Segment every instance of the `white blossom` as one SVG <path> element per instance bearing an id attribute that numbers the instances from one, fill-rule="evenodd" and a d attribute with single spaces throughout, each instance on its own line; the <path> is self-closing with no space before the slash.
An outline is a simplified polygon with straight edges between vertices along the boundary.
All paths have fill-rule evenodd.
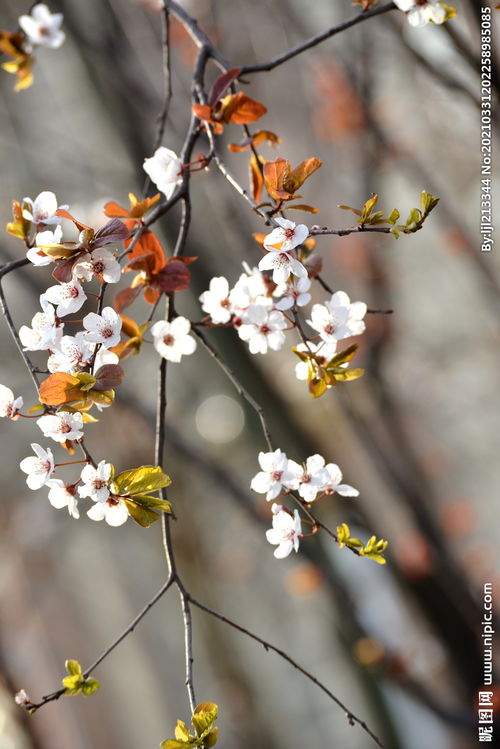
<path id="1" fill-rule="evenodd" d="M 4 385 L 0 384 L 0 417 L 6 417 L 12 420 L 17 420 L 19 417 L 19 412 L 23 405 L 23 398 L 19 396 L 20 397 L 15 398 L 12 390 Z"/>
<path id="2" fill-rule="evenodd" d="M 290 554 L 292 550 L 298 551 L 302 530 L 300 518 L 298 510 L 295 510 L 293 516 L 288 512 L 279 506 L 273 505 L 273 512 L 272 529 L 266 531 L 266 537 L 269 543 L 277 546 L 274 553 L 275 558 L 281 559 L 286 557 Z"/>
<path id="3" fill-rule="evenodd" d="M 176 186 L 182 179 L 182 162 L 173 151 L 162 146 L 157 149 L 152 157 L 145 159 L 143 167 L 146 172 L 152 181 L 165 196 L 168 200 L 172 195 Z"/>
<path id="4" fill-rule="evenodd" d="M 309 228 L 302 224 L 297 225 L 292 221 L 281 218 L 275 218 L 276 223 L 280 225 L 271 231 L 265 238 L 263 244 L 266 249 L 271 251 L 288 252 L 306 240 L 309 234 Z"/>
<path id="5" fill-rule="evenodd" d="M 65 484 L 61 479 L 51 479 L 45 483 L 50 488 L 48 496 L 49 501 L 52 506 L 57 509 L 61 509 L 67 507 L 69 515 L 77 520 L 80 517 L 78 507 L 78 501 L 76 497 L 76 489 L 74 485 L 70 484 Z"/>
<path id="6" fill-rule="evenodd" d="M 56 313 L 59 318 L 77 311 L 82 307 L 87 297 L 83 289 L 78 281 L 73 280 L 67 283 L 62 283 L 49 287 L 45 293 L 47 300 L 56 305 Z"/>
<path id="7" fill-rule="evenodd" d="M 298 493 L 308 503 L 314 501 L 318 493 L 323 490 L 325 484 L 329 478 L 329 474 L 325 467 L 325 459 L 317 454 L 308 457 L 304 468 L 293 461 L 289 461 L 289 467 L 299 482 Z"/>
<path id="8" fill-rule="evenodd" d="M 314 354 L 317 359 L 319 359 L 319 364 L 327 364 L 334 356 L 336 352 L 337 342 L 335 339 L 331 342 L 327 343 L 323 341 L 316 343 L 310 340 L 307 345 L 301 341 L 296 347 L 297 351 Z M 295 374 L 298 380 L 308 380 L 309 376 L 309 362 L 305 361 L 299 361 L 295 367 Z"/>
<path id="9" fill-rule="evenodd" d="M 277 284 L 286 282 L 291 274 L 301 278 L 307 276 L 307 270 L 296 258 L 292 257 L 289 253 L 274 249 L 270 249 L 267 253 L 260 261 L 258 265 L 259 270 L 273 270 L 272 280 Z"/>
<path id="10" fill-rule="evenodd" d="M 431 22 L 435 24 L 442 24 L 446 19 L 446 10 L 438 0 L 395 0 L 396 6 L 401 10 L 407 13 L 408 22 L 415 27 L 419 27 Z"/>
<path id="11" fill-rule="evenodd" d="M 128 517 L 128 510 L 123 500 L 109 496 L 106 500 L 97 502 L 87 513 L 88 517 L 95 521 L 100 521 L 104 519 L 108 525 L 116 527 L 120 526 L 125 523 Z"/>
<path id="12" fill-rule="evenodd" d="M 57 348 L 49 357 L 47 365 L 50 372 L 64 372 L 72 374 L 90 361 L 95 347 L 85 340 L 85 333 L 80 331 L 74 336 L 63 336 L 58 344 Z"/>
<path id="13" fill-rule="evenodd" d="M 81 473 L 81 481 L 84 483 L 78 487 L 78 492 L 81 497 L 89 497 L 95 502 L 103 502 L 109 497 L 110 493 L 108 486 L 109 481 L 111 477 L 112 468 L 111 464 L 107 463 L 102 459 L 96 468 L 89 464 L 84 467 Z"/>
<path id="14" fill-rule="evenodd" d="M 50 438 L 61 444 L 67 440 L 80 440 L 83 436 L 83 421 L 81 413 L 73 413 L 66 411 L 60 411 L 56 414 L 47 414 L 40 417 L 36 422 L 46 437 Z"/>
<path id="15" fill-rule="evenodd" d="M 61 222 L 61 218 L 55 215 L 58 208 L 56 196 L 52 191 L 43 191 L 33 200 L 28 197 L 23 198 L 23 217 L 29 221 L 37 225 L 47 225 L 58 224 Z M 59 207 L 67 209 L 68 205 Z"/>
<path id="16" fill-rule="evenodd" d="M 262 274 L 258 268 L 251 268 L 244 263 L 245 272 L 240 277 L 233 288 L 230 292 L 229 297 L 230 302 L 233 312 L 245 322 L 246 312 L 253 305 L 272 308 L 272 299 L 270 291 L 270 281 Z"/>
<path id="17" fill-rule="evenodd" d="M 65 39 L 65 33 L 60 29 L 63 19 L 63 13 L 51 13 L 47 5 L 38 2 L 31 10 L 31 15 L 21 15 L 18 20 L 19 25 L 26 35 L 30 43 L 34 45 L 44 46 L 52 49 L 59 48 L 63 43 Z"/>
<path id="18" fill-rule="evenodd" d="M 62 227 L 59 225 L 55 227 L 54 231 L 48 230 L 41 232 L 37 232 L 35 240 L 35 246 L 27 251 L 26 256 L 35 266 L 43 266 L 48 265 L 54 262 L 54 258 L 46 254 L 40 247 L 60 244 L 62 239 Z"/>
<path id="19" fill-rule="evenodd" d="M 30 456 L 24 459 L 20 463 L 20 467 L 22 471 L 28 474 L 26 482 L 30 489 L 35 490 L 40 488 L 47 483 L 51 474 L 54 470 L 54 461 L 51 449 L 44 450 L 38 443 L 32 443 L 31 447 L 36 456 Z"/>
<path id="20" fill-rule="evenodd" d="M 270 501 L 276 498 L 281 493 L 290 489 L 297 489 L 299 485 L 299 481 L 295 472 L 290 470 L 289 465 L 290 462 L 285 453 L 278 449 L 273 452 L 260 452 L 258 458 L 260 466 L 262 470 L 255 475 L 251 482 L 251 489 L 256 492 L 262 494 L 266 494 L 266 500 Z"/>
<path id="21" fill-rule="evenodd" d="M 365 329 L 364 317 L 367 309 L 366 304 L 362 302 L 351 303 L 347 294 L 341 290 L 332 295 L 331 299 L 322 304 L 313 305 L 311 313 L 311 320 L 307 320 L 308 324 L 317 331 L 325 342 L 329 343 L 363 333 Z"/>
<path id="22" fill-rule="evenodd" d="M 111 284 L 120 282 L 122 270 L 120 264 L 114 255 L 109 250 L 103 249 L 96 249 L 90 254 L 86 252 L 73 268 L 73 277 L 80 280 L 90 281 L 92 277 L 101 275 L 104 281 Z"/>
<path id="23" fill-rule="evenodd" d="M 342 473 L 338 465 L 333 463 L 329 463 L 324 467 L 328 474 L 328 479 L 321 488 L 328 493 L 337 493 L 343 496 L 350 497 L 355 497 L 359 496 L 359 491 L 350 485 L 341 483 L 343 478 Z"/>
<path id="24" fill-rule="evenodd" d="M 28 694 L 24 689 L 20 689 L 14 696 L 14 700 L 16 704 L 22 707 L 26 707 L 30 705 L 31 701 Z"/>
<path id="25" fill-rule="evenodd" d="M 283 345 L 285 341 L 284 328 L 288 327 L 288 322 L 282 313 L 278 311 L 271 311 L 267 308 L 259 305 L 252 305 L 248 310 L 245 319 L 247 321 L 238 327 L 238 334 L 241 339 L 247 341 L 249 345 L 250 352 L 254 354 L 258 353 L 265 354 L 270 347 L 273 350 L 279 350 Z"/>
<path id="26" fill-rule="evenodd" d="M 191 326 L 189 320 L 180 316 L 175 318 L 171 323 L 163 320 L 157 322 L 152 326 L 151 330 L 154 340 L 154 345 L 159 354 L 164 358 L 173 362 L 179 362 L 182 356 L 192 354 L 196 349 L 196 340 L 189 333 Z"/>
<path id="27" fill-rule="evenodd" d="M 33 351 L 37 350 L 56 349 L 61 339 L 63 331 L 63 325 L 58 322 L 53 305 L 49 303 L 44 293 L 40 297 L 40 301 L 43 311 L 35 314 L 31 322 L 32 328 L 22 325 L 19 331 L 19 336 L 25 350 Z"/>
<path id="28" fill-rule="evenodd" d="M 219 324 L 227 323 L 231 319 L 232 313 L 232 307 L 229 295 L 229 284 L 225 277 L 221 276 L 212 278 L 209 285 L 209 289 L 201 294 L 199 299 L 202 303 L 202 309 L 209 314 L 213 322 Z"/>
<path id="29" fill-rule="evenodd" d="M 105 307 L 102 311 L 100 315 L 92 312 L 86 315 L 83 319 L 83 325 L 86 330 L 85 334 L 85 339 L 90 342 L 102 344 L 106 348 L 111 348 L 115 346 L 120 342 L 122 322 L 120 315 L 111 307 Z"/>
<path id="30" fill-rule="evenodd" d="M 274 304 L 274 307 L 279 310 L 284 311 L 290 309 L 295 306 L 300 307 L 307 305 L 311 299 L 311 294 L 308 293 L 311 286 L 311 280 L 307 277 L 302 277 L 294 284 L 288 286 L 285 295 Z"/>

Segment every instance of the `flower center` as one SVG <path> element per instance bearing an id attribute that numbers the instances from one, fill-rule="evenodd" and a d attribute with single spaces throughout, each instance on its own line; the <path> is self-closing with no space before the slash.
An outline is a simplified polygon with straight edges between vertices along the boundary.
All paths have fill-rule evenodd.
<path id="1" fill-rule="evenodd" d="M 292 239 L 294 236 L 294 229 L 290 228 L 284 230 L 284 235 L 286 239 Z"/>
<path id="2" fill-rule="evenodd" d="M 264 324 L 260 326 L 260 332 L 266 335 L 271 332 L 271 329 L 265 324 Z"/>
<path id="3" fill-rule="evenodd" d="M 325 326 L 324 327 L 324 332 L 328 335 L 333 335 L 336 329 L 336 326 L 332 323 L 330 323 Z"/>
<path id="4" fill-rule="evenodd" d="M 106 327 L 102 329 L 102 336 L 105 338 L 109 338 L 113 336 L 113 329 L 109 327 Z"/>
<path id="5" fill-rule="evenodd" d="M 104 263 L 101 261 L 96 261 L 92 262 L 92 270 L 95 275 L 101 274 L 105 269 Z"/>
<path id="6" fill-rule="evenodd" d="M 163 337 L 163 343 L 168 346 L 172 346 L 174 343 L 174 336 L 170 334 L 168 334 Z"/>
<path id="7" fill-rule="evenodd" d="M 311 475 L 306 472 L 304 472 L 302 477 L 301 480 L 302 483 L 308 483 L 311 481 L 312 477 Z"/>
<path id="8" fill-rule="evenodd" d="M 111 507 L 116 506 L 118 505 L 120 500 L 111 495 L 106 499 L 106 503 Z"/>
<path id="9" fill-rule="evenodd" d="M 227 309 L 230 307 L 230 303 L 229 298 L 224 298 L 226 299 L 221 300 L 220 305 L 222 307 L 226 309 Z"/>
<path id="10" fill-rule="evenodd" d="M 101 479 L 95 478 L 92 482 L 92 484 L 95 490 L 100 490 L 102 487 L 106 485 L 105 481 Z"/>
<path id="11" fill-rule="evenodd" d="M 61 423 L 60 430 L 58 430 L 62 433 L 67 433 L 71 431 L 71 428 L 69 424 L 63 423 L 62 425 Z"/>
<path id="12" fill-rule="evenodd" d="M 271 475 L 272 479 L 277 482 L 280 482 L 283 472 L 284 471 L 275 471 L 271 473 Z"/>
<path id="13" fill-rule="evenodd" d="M 69 286 L 71 287 L 67 287 L 65 296 L 72 298 L 76 298 L 79 296 L 79 292 L 76 286 Z"/>

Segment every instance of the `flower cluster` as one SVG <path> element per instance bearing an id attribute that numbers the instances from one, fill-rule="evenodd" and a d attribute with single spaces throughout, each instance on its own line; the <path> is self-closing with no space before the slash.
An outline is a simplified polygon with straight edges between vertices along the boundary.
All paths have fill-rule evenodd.
<path id="1" fill-rule="evenodd" d="M 250 352 L 254 354 L 266 354 L 268 350 L 280 350 L 285 342 L 285 331 L 296 326 L 286 313 L 290 310 L 295 313 L 311 302 L 311 280 L 304 265 L 290 253 L 309 237 L 309 229 L 304 225 L 297 225 L 289 220 L 276 218 L 277 227 L 264 238 L 263 245 L 267 252 L 256 268 L 250 268 L 244 262 L 244 271 L 232 289 L 224 276 L 212 278 L 208 290 L 204 291 L 199 298 L 204 312 L 208 314 L 213 325 L 230 325 L 236 329 L 240 338 L 248 343 Z M 302 341 L 296 350 L 318 355 L 316 361 L 330 361 L 335 354 L 337 342 L 345 338 L 361 334 L 365 329 L 364 318 L 367 308 L 363 302 L 352 302 L 344 291 L 338 291 L 322 304 L 313 305 L 308 323 L 316 333 L 306 342 Z M 301 361 L 296 370 L 298 379 L 307 379 L 308 363 Z M 272 280 L 260 271 L 273 269 Z M 318 337 L 322 340 L 318 344 L 314 339 Z"/>
<path id="2" fill-rule="evenodd" d="M 355 488 L 342 482 L 342 473 L 337 464 L 331 463 L 326 464 L 324 458 L 318 454 L 308 457 L 303 466 L 293 460 L 289 459 L 283 451 L 278 449 L 268 452 L 260 452 L 258 458 L 261 470 L 251 480 L 251 489 L 257 493 L 266 495 L 266 501 L 272 501 L 280 495 L 295 492 L 308 505 L 316 501 L 322 496 L 335 493 L 347 497 L 356 497 L 360 494 Z M 273 530 L 267 532 L 267 537 L 271 544 L 280 544 L 274 555 L 278 558 L 286 557 L 293 548 L 298 549 L 300 530 L 300 519 L 296 510 L 293 519 L 283 507 L 273 504 Z"/>

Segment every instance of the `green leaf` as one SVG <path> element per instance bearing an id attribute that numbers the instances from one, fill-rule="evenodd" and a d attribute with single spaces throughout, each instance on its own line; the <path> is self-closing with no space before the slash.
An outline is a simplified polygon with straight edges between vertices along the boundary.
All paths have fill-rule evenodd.
<path id="1" fill-rule="evenodd" d="M 333 367 L 337 367 L 351 360 L 358 349 L 360 345 L 356 344 L 349 345 L 349 347 L 338 353 L 327 363 L 327 368 Z"/>
<path id="2" fill-rule="evenodd" d="M 160 743 L 161 749 L 186 749 L 186 746 L 190 746 L 187 742 L 183 742 L 172 739 L 168 739 Z"/>
<path id="3" fill-rule="evenodd" d="M 96 382 L 96 378 L 92 375 L 88 373 L 83 372 L 79 372 L 76 376 L 78 380 L 79 380 L 81 384 L 79 389 L 82 391 L 87 391 L 91 390 L 93 386 Z"/>
<path id="4" fill-rule="evenodd" d="M 80 663 L 76 660 L 69 659 L 65 661 L 65 667 L 67 671 L 70 676 L 82 675 L 82 669 Z"/>
<path id="5" fill-rule="evenodd" d="M 120 473 L 115 477 L 114 482 L 117 494 L 142 494 L 161 489 L 171 484 L 171 480 L 169 476 L 162 471 L 161 467 L 145 466 Z"/>
<path id="6" fill-rule="evenodd" d="M 335 368 L 333 371 L 327 370 L 329 375 L 334 378 L 337 382 L 341 381 L 342 382 L 352 381 L 357 379 L 363 376 L 365 370 L 359 368 L 350 370 L 346 368 Z"/>
<path id="7" fill-rule="evenodd" d="M 140 505 L 141 507 L 152 508 L 166 512 L 171 513 L 172 511 L 170 502 L 151 495 L 141 494 L 133 494 L 133 500 L 134 504 Z"/>
<path id="8" fill-rule="evenodd" d="M 204 749 L 209 749 L 215 745 L 217 741 L 218 737 L 218 728 L 216 725 L 205 738 L 204 743 Z"/>
<path id="9" fill-rule="evenodd" d="M 188 729 L 186 725 L 182 720 L 178 720 L 177 725 L 174 732 L 175 738 L 180 741 L 188 742 L 190 738 Z"/>
<path id="10" fill-rule="evenodd" d="M 149 527 L 154 522 L 159 519 L 160 515 L 153 510 L 142 507 L 129 500 L 123 500 L 132 519 L 142 527 Z"/>
<path id="11" fill-rule="evenodd" d="M 209 702 L 202 703 L 197 706 L 192 717 L 192 723 L 198 736 L 201 737 L 207 732 L 211 730 L 216 719 L 217 718 L 218 708 L 216 704 Z"/>
<path id="12" fill-rule="evenodd" d="M 81 689 L 84 696 L 90 696 L 100 687 L 100 683 L 94 678 L 88 677 L 83 683 Z"/>

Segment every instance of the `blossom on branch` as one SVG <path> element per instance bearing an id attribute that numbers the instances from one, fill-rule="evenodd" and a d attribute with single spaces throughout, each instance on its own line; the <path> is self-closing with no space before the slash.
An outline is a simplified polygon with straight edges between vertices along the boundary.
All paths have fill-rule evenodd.
<path id="1" fill-rule="evenodd" d="M 51 13 L 48 7 L 43 3 L 37 3 L 31 10 L 31 15 L 21 15 L 18 20 L 19 25 L 26 35 L 29 42 L 34 45 L 43 46 L 54 49 L 60 47 L 63 43 L 65 39 L 65 33 L 60 29 L 63 19 L 63 13 Z"/>
<path id="2" fill-rule="evenodd" d="M 292 221 L 278 217 L 274 219 L 279 226 L 271 231 L 265 238 L 263 242 L 264 247 L 268 250 L 278 250 L 282 252 L 288 252 L 304 242 L 307 238 L 309 234 L 309 230 L 307 226 L 302 224 L 297 225 Z"/>
<path id="3" fill-rule="evenodd" d="M 34 266 L 43 266 L 48 265 L 54 262 L 54 258 L 46 254 L 42 248 L 60 244 L 62 239 L 62 227 L 59 225 L 55 227 L 54 231 L 48 230 L 41 232 L 37 232 L 35 240 L 35 246 L 31 248 L 27 251 L 26 256 Z"/>
<path id="4" fill-rule="evenodd" d="M 284 311 L 293 308 L 294 306 L 299 307 L 306 306 L 311 300 L 311 295 L 309 292 L 311 285 L 311 280 L 307 277 L 302 277 L 297 280 L 297 282 L 288 286 L 285 295 L 276 302 L 275 301 L 274 307 L 279 310 Z M 279 287 L 277 291 L 281 290 Z"/>
<path id="5" fill-rule="evenodd" d="M 302 530 L 300 517 L 297 508 L 292 515 L 279 505 L 273 504 L 272 508 L 273 514 L 272 529 L 266 531 L 266 537 L 269 543 L 277 546 L 274 552 L 275 558 L 281 559 L 286 557 L 290 554 L 292 550 L 298 551 Z"/>
<path id="6" fill-rule="evenodd" d="M 164 320 L 157 321 L 151 328 L 151 332 L 154 338 L 154 345 L 158 353 L 164 358 L 173 362 L 180 362 L 182 356 L 193 354 L 196 349 L 197 343 L 195 339 L 189 334 L 191 327 L 189 320 L 180 316 L 175 318 L 171 323 Z"/>
<path id="7" fill-rule="evenodd" d="M 333 493 L 337 493 L 340 495 L 348 497 L 359 497 L 359 491 L 353 487 L 347 484 L 342 484 L 342 473 L 337 464 L 329 463 L 324 467 L 328 474 L 328 478 L 321 489 L 329 494 Z"/>
<path id="8" fill-rule="evenodd" d="M 311 313 L 311 320 L 307 320 L 308 324 L 315 329 L 326 343 L 331 343 L 351 336 L 363 334 L 366 325 L 363 321 L 367 308 L 366 304 L 361 302 L 351 303 L 347 294 L 341 290 L 332 295 L 331 299 L 322 304 L 314 304 Z"/>
<path id="9" fill-rule="evenodd" d="M 19 337 L 25 350 L 33 351 L 37 350 L 56 349 L 61 339 L 64 325 L 58 322 L 53 305 L 48 302 L 45 294 L 40 295 L 40 301 L 43 311 L 35 314 L 31 322 L 32 328 L 22 325 L 19 331 Z"/>
<path id="10" fill-rule="evenodd" d="M 45 293 L 46 299 L 50 302 L 56 305 L 56 313 L 59 318 L 78 311 L 82 307 L 87 297 L 78 281 L 73 280 L 67 283 L 63 283 L 49 287 Z"/>
<path id="11" fill-rule="evenodd" d="M 212 278 L 209 285 L 209 289 L 201 294 L 199 299 L 202 303 L 202 309 L 209 314 L 213 322 L 219 324 L 225 324 L 231 319 L 232 313 L 232 305 L 229 296 L 229 284 L 225 277 L 221 276 Z"/>
<path id="12" fill-rule="evenodd" d="M 43 191 L 33 200 L 28 197 L 23 198 L 23 210 L 22 214 L 24 218 L 39 226 L 59 224 L 61 220 L 56 214 L 58 208 L 56 196 L 52 191 Z M 62 209 L 68 209 L 67 205 L 58 207 Z"/>
<path id="13" fill-rule="evenodd" d="M 115 527 L 123 525 L 126 521 L 128 517 L 128 510 L 123 500 L 110 496 L 105 500 L 96 501 L 96 503 L 87 513 L 88 517 L 95 521 L 105 520 L 108 525 Z"/>
<path id="14" fill-rule="evenodd" d="M 12 390 L 4 385 L 0 384 L 0 417 L 6 417 L 12 420 L 19 420 L 19 412 L 23 405 L 23 398 L 19 397 L 15 398 Z"/>
<path id="15" fill-rule="evenodd" d="M 394 0 L 396 6 L 402 11 L 407 13 L 408 22 L 415 27 L 419 27 L 431 22 L 435 24 L 441 24 L 446 20 L 447 16 L 446 10 L 438 0 Z"/>
<path id="16" fill-rule="evenodd" d="M 172 150 L 162 146 L 157 149 L 152 157 L 145 159 L 143 167 L 151 180 L 166 197 L 168 200 L 172 195 L 176 186 L 182 179 L 182 162 Z"/>
<path id="17" fill-rule="evenodd" d="M 54 461 L 52 451 L 48 447 L 46 451 L 38 443 L 32 443 L 31 447 L 36 456 L 30 456 L 24 459 L 20 463 L 20 469 L 28 475 L 26 481 L 29 488 L 33 490 L 39 489 L 47 483 L 54 470 Z"/>
<path id="18" fill-rule="evenodd" d="M 86 330 L 84 334 L 86 340 L 95 343 L 99 343 L 106 348 L 111 348 L 115 346 L 120 342 L 122 322 L 121 318 L 112 307 L 105 307 L 102 311 L 100 315 L 92 312 L 86 315 L 83 319 L 83 325 Z"/>
<path id="19" fill-rule="evenodd" d="M 103 249 L 97 249 L 90 254 L 86 253 L 82 256 L 74 266 L 72 271 L 75 279 L 90 281 L 95 276 L 102 277 L 103 281 L 109 284 L 118 283 L 121 278 L 122 270 L 120 264 L 113 254 L 109 250 Z"/>
<path id="20" fill-rule="evenodd" d="M 66 411 L 60 411 L 56 414 L 47 414 L 42 416 L 37 420 L 37 424 L 44 434 L 44 436 L 52 439 L 57 442 L 62 443 L 68 440 L 80 440 L 83 436 L 83 421 L 81 413 L 73 413 Z"/>
<path id="21" fill-rule="evenodd" d="M 245 322 L 238 327 L 238 334 L 241 339 L 248 342 L 250 351 L 253 354 L 259 353 L 266 354 L 268 349 L 279 350 L 283 345 L 285 341 L 285 336 L 282 330 L 288 326 L 288 322 L 282 313 L 278 311 L 270 311 L 265 307 L 252 305 L 248 310 L 245 316 Z"/>
<path id="22" fill-rule="evenodd" d="M 112 469 L 111 464 L 101 460 L 96 468 L 89 464 L 84 467 L 81 473 L 81 481 L 84 483 L 78 487 L 78 492 L 81 497 L 89 497 L 95 502 L 104 502 L 109 496 L 110 492 L 108 486 L 111 477 Z"/>
<path id="23" fill-rule="evenodd" d="M 278 449 L 273 452 L 260 452 L 258 458 L 259 464 L 262 470 L 254 476 L 251 482 L 251 489 L 256 492 L 262 494 L 266 494 L 266 500 L 270 501 L 274 499 L 282 493 L 292 489 L 297 489 L 299 485 L 299 481 L 295 470 L 290 470 L 289 461 L 285 453 Z M 293 468 L 297 465 L 292 461 Z"/>
<path id="24" fill-rule="evenodd" d="M 51 355 L 48 360 L 47 367 L 51 373 L 58 372 L 64 372 L 72 374 L 90 361 L 95 347 L 85 340 L 85 333 L 80 331 L 74 336 L 63 336 L 58 344 L 56 349 Z"/>
<path id="25" fill-rule="evenodd" d="M 61 479 L 51 479 L 45 483 L 50 488 L 48 496 L 49 501 L 52 506 L 57 509 L 61 509 L 67 507 L 69 515 L 77 520 L 80 517 L 78 507 L 78 501 L 76 497 L 76 489 L 74 485 L 70 484 L 65 484 Z"/>

